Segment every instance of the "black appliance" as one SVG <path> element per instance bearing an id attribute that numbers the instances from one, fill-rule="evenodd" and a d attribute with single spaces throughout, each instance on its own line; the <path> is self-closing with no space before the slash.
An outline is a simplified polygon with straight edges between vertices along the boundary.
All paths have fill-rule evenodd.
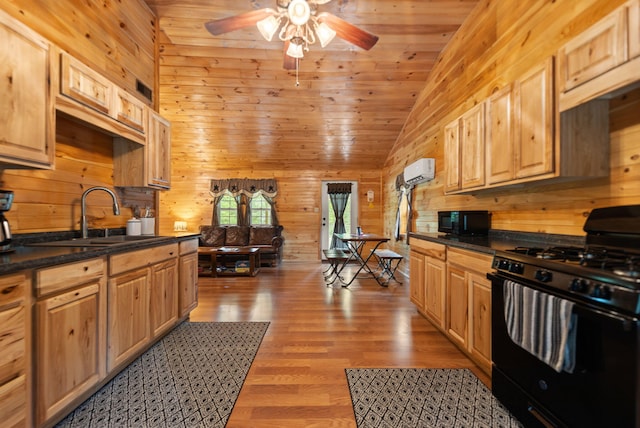
<path id="1" fill-rule="evenodd" d="M 525 426 L 566 427 L 640 427 L 640 205 L 596 209 L 592 211 L 583 227 L 586 233 L 586 246 L 559 246 L 543 248 L 523 247 L 496 252 L 493 262 L 494 272 L 487 275 L 492 283 L 492 392 Z M 515 307 L 510 304 L 504 307 L 514 283 L 526 291 L 536 290 L 546 296 L 554 296 L 572 304 L 571 316 L 575 323 L 574 366 L 572 371 L 558 371 L 511 340 L 505 319 L 517 312 L 524 314 L 526 305 Z"/>
<path id="2" fill-rule="evenodd" d="M 11 244 L 12 241 L 11 232 L 8 220 L 5 218 L 3 213 L 10 210 L 12 204 L 13 198 L 13 191 L 5 190 L 0 190 L 0 253 L 12 251 Z"/>
<path id="3" fill-rule="evenodd" d="M 467 235 L 486 236 L 490 228 L 490 215 L 488 211 L 438 211 L 438 232 L 459 236 Z"/>

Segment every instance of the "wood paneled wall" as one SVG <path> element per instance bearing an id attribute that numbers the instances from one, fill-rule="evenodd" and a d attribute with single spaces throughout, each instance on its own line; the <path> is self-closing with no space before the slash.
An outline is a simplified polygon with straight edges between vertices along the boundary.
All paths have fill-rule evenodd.
<path id="1" fill-rule="evenodd" d="M 437 232 L 437 211 L 455 209 L 485 209 L 493 212 L 492 227 L 496 229 L 576 235 L 583 236 L 582 226 L 589 212 L 596 207 L 640 203 L 640 92 L 636 90 L 611 101 L 610 115 L 611 153 L 609 178 L 553 185 L 527 185 L 517 188 L 474 195 L 444 196 L 444 178 L 444 125 L 556 52 L 558 48 L 624 2 L 620 0 L 585 0 L 566 2 L 541 0 L 521 2 L 484 1 L 480 3 L 442 54 L 417 101 L 386 163 L 384 187 L 386 191 L 384 229 L 388 235 L 392 232 L 395 219 L 394 177 L 408 164 L 420 157 L 433 157 L 436 161 L 436 178 L 431 182 L 419 185 L 414 190 L 414 230 L 427 233 Z M 408 246 L 396 243 L 395 250 L 408 254 Z"/>
<path id="2" fill-rule="evenodd" d="M 37 31 L 49 40 L 88 64 L 131 93 L 136 94 L 136 78 L 153 89 L 156 84 L 156 17 L 142 0 L 112 1 L 91 0 L 76 2 L 53 0 L 13 0 L 0 2 L 0 8 Z M 7 216 L 14 234 L 53 231 L 80 230 L 80 199 L 84 190 L 92 186 L 105 186 L 113 188 L 113 168 L 112 141 L 110 137 L 60 116 L 56 119 L 56 137 L 55 170 L 0 169 L 0 188 L 14 190 L 14 204 Z M 87 199 L 89 228 L 123 227 L 133 212 L 126 207 L 155 205 L 155 191 L 136 189 L 120 190 L 121 216 L 113 216 L 110 196 L 103 192 L 93 192 Z"/>
<path id="3" fill-rule="evenodd" d="M 213 162 L 195 168 L 189 166 L 189 157 L 174 151 L 172 169 L 173 184 L 171 191 L 160 193 L 160 218 L 162 219 L 160 233 L 171 233 L 174 220 L 186 220 L 189 231 L 198 231 L 199 225 L 210 225 L 212 214 L 212 198 L 209 192 L 210 180 L 214 178 L 274 178 L 278 180 L 278 194 L 276 201 L 279 221 L 284 226 L 283 235 L 285 239 L 283 260 L 319 260 L 320 256 L 321 200 L 322 180 L 335 180 L 358 181 L 359 220 L 363 230 L 373 233 L 382 233 L 383 208 L 381 194 L 382 190 L 381 185 L 382 179 L 380 171 L 360 171 L 356 172 L 338 171 L 256 171 L 244 169 L 240 166 L 237 171 L 216 170 Z M 373 206 L 369 205 L 366 199 L 367 190 L 374 190 L 375 194 Z"/>

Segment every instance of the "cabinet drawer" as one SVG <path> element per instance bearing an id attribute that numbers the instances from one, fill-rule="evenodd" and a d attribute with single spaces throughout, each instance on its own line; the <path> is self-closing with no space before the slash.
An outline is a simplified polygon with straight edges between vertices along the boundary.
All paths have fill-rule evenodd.
<path id="1" fill-rule="evenodd" d="M 182 241 L 179 244 L 180 251 L 180 255 L 183 255 L 191 253 L 196 252 L 198 248 L 198 239 L 192 239 L 188 240 Z"/>
<path id="2" fill-rule="evenodd" d="M 177 257 L 179 253 L 178 243 L 166 245 L 140 250 L 117 254 L 110 256 L 109 271 L 110 276 L 116 275 L 131 270 L 155 264 L 171 258 Z"/>
<path id="3" fill-rule="evenodd" d="M 109 114 L 114 93 L 114 87 L 111 82 L 82 63 L 74 58 L 66 54 L 61 54 L 61 93 L 79 102 L 105 114 Z"/>
<path id="4" fill-rule="evenodd" d="M 145 105 L 136 98 L 123 90 L 117 88 L 116 93 L 114 111 L 115 119 L 143 133 L 145 132 L 147 119 L 147 110 Z"/>
<path id="5" fill-rule="evenodd" d="M 13 306 L 24 300 L 27 291 L 26 289 L 29 282 L 29 276 L 28 272 L 21 272 L 21 273 L 10 275 L 0 277 L 0 307 Z"/>
<path id="6" fill-rule="evenodd" d="M 486 273 L 490 271 L 493 258 L 493 256 L 477 252 L 454 248 L 449 247 L 447 250 L 447 259 L 449 263 L 457 265 L 467 271 L 473 271 L 481 273 Z"/>
<path id="7" fill-rule="evenodd" d="M 25 326 L 26 320 L 25 315 L 26 311 L 24 306 L 19 306 L 14 308 L 0 312 L 0 385 L 10 380 L 17 374 L 24 372 L 26 353 L 25 349 L 26 345 L 25 338 Z"/>
<path id="8" fill-rule="evenodd" d="M 410 247 L 411 251 L 415 251 L 441 260 L 446 260 L 446 246 L 442 244 L 415 238 L 412 238 L 410 242 Z"/>
<path id="9" fill-rule="evenodd" d="M 36 288 L 36 296 L 40 297 L 55 292 L 57 292 L 84 284 L 105 275 L 106 271 L 105 264 L 105 259 L 101 257 L 57 266 L 50 268 L 40 269 L 36 274 L 37 283 Z"/>
<path id="10" fill-rule="evenodd" d="M 26 417 L 27 413 L 26 402 L 26 376 L 22 375 L 14 379 L 9 383 L 0 386 L 0 418 L 3 427 L 22 427 L 26 426 Z"/>

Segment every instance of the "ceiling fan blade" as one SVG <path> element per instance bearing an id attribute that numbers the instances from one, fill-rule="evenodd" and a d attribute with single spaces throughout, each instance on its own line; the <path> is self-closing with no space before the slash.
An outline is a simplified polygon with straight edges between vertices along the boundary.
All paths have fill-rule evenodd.
<path id="1" fill-rule="evenodd" d="M 376 36 L 363 30 L 352 24 L 330 13 L 323 12 L 318 14 L 317 18 L 320 23 L 326 23 L 329 27 L 335 31 L 337 36 L 363 49 L 368 50 L 372 48 L 377 42 L 379 38 Z"/>
<path id="2" fill-rule="evenodd" d="M 283 68 L 286 70 L 295 70 L 296 68 L 296 59 L 286 54 L 290 43 L 289 39 L 284 42 L 283 59 Z"/>
<path id="3" fill-rule="evenodd" d="M 206 28 L 212 35 L 219 35 L 254 25 L 259 21 L 268 17 L 276 13 L 274 9 L 266 8 L 243 13 L 238 15 L 216 20 L 212 20 L 204 24 Z"/>

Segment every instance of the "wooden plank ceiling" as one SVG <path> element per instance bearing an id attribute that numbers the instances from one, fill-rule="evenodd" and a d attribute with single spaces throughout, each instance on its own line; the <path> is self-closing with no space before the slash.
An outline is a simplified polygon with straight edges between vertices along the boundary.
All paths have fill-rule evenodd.
<path id="1" fill-rule="evenodd" d="M 205 30 L 205 22 L 267 7 L 276 9 L 276 0 L 145 0 L 160 20 L 160 112 L 173 123 L 174 160 L 194 156 L 220 170 L 301 170 L 345 170 L 378 169 L 382 167 L 438 55 L 476 4 L 478 0 L 333 0 L 318 7 L 318 12 L 329 12 L 379 37 L 378 43 L 368 52 L 336 37 L 325 49 L 316 43 L 299 63 L 300 86 L 296 86 L 296 71 L 283 70 L 283 43 L 275 37 L 271 42 L 264 40 L 255 26 L 215 36 Z"/>

